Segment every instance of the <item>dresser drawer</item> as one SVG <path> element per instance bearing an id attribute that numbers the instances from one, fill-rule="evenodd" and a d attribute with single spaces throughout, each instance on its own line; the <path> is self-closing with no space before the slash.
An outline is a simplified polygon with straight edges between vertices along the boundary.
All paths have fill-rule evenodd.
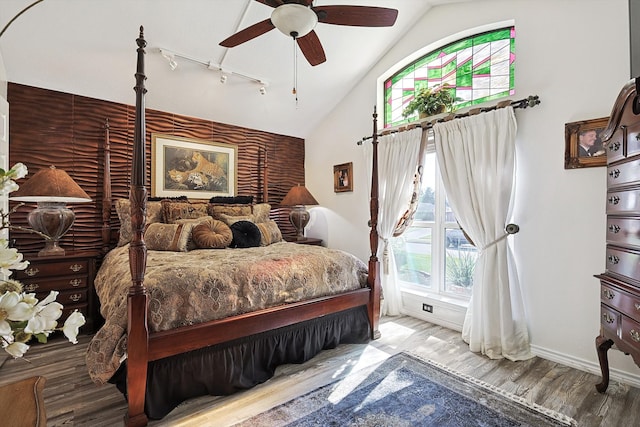
<path id="1" fill-rule="evenodd" d="M 635 189 L 633 190 L 607 192 L 606 214 L 628 214 L 640 211 L 640 189 Z"/>
<path id="2" fill-rule="evenodd" d="M 601 303 L 601 326 L 603 330 L 607 336 L 619 336 L 620 332 L 621 319 L 621 315 L 614 310 L 607 306 Z"/>
<path id="3" fill-rule="evenodd" d="M 640 323 L 637 322 L 625 316 L 622 316 L 621 321 L 621 332 L 620 337 L 623 341 L 631 346 L 635 351 L 640 351 Z"/>
<path id="4" fill-rule="evenodd" d="M 607 168 L 607 186 L 610 188 L 640 181 L 640 158 L 637 158 L 631 161 L 614 165 Z"/>
<path id="5" fill-rule="evenodd" d="M 640 154 L 640 123 L 636 121 L 635 123 L 629 124 L 625 130 L 626 132 L 626 138 L 625 157 L 629 158 L 630 157 Z"/>
<path id="6" fill-rule="evenodd" d="M 626 281 L 628 279 L 635 280 L 640 277 L 640 253 L 634 251 L 613 247 L 607 246 L 606 251 L 606 270 L 616 276 L 623 276 Z"/>
<path id="7" fill-rule="evenodd" d="M 618 128 L 613 135 L 607 144 L 607 162 L 612 163 L 621 160 L 625 159 L 625 147 L 624 140 L 626 133 L 624 128 Z"/>
<path id="8" fill-rule="evenodd" d="M 631 294 L 608 284 L 604 282 L 601 282 L 601 303 L 610 307 L 615 307 L 617 310 L 635 320 L 640 322 L 640 296 Z"/>
<path id="9" fill-rule="evenodd" d="M 619 245 L 623 245 L 625 246 L 630 245 L 640 247 L 640 218 L 608 217 L 607 220 L 607 232 L 606 234 L 607 242 Z"/>
<path id="10" fill-rule="evenodd" d="M 26 292 L 48 292 L 52 290 L 57 290 L 59 291 L 69 289 L 79 289 L 86 288 L 88 284 L 88 276 L 79 276 L 77 277 L 55 278 L 47 278 L 46 280 L 30 279 L 23 280 L 24 290 Z"/>
<path id="11" fill-rule="evenodd" d="M 61 260 L 54 262 L 43 262 L 39 260 L 29 265 L 26 270 L 17 271 L 16 277 L 18 280 L 43 277 L 56 276 L 67 276 L 77 274 L 86 274 L 88 270 L 88 262 L 85 258 L 84 260 Z"/>
<path id="12" fill-rule="evenodd" d="M 87 299 L 87 290 L 68 291 L 60 292 L 56 299 L 56 301 L 63 305 L 65 307 L 69 305 L 75 304 L 86 303 Z"/>

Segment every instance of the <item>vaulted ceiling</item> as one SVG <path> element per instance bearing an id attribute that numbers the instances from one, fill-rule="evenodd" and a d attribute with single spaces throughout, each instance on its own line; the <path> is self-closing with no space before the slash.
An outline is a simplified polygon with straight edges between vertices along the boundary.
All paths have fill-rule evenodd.
<path id="1" fill-rule="evenodd" d="M 394 27 L 375 28 L 342 26 L 320 23 L 314 28 L 326 52 L 326 63 L 311 67 L 292 40 L 276 29 L 233 48 L 224 48 L 218 44 L 237 31 L 270 17 L 273 8 L 254 0 L 43 0 L 15 19 L 0 38 L 0 49 L 8 81 L 127 104 L 135 103 L 134 78 L 136 59 L 136 40 L 140 25 L 144 26 L 146 41 L 147 108 L 155 109 L 293 136 L 306 137 L 343 97 L 416 21 L 434 6 L 447 3 L 459 3 L 471 0 L 315 0 L 313 6 L 348 5 L 388 7 L 400 11 Z M 2 28 L 35 0 L 0 0 L 0 28 Z M 168 60 L 159 52 L 161 48 L 173 55 L 177 67 L 172 71 Z M 293 95 L 295 50 L 297 50 L 297 98 Z M 222 73 L 228 75 L 225 83 L 220 82 Z M 266 94 L 259 93 L 264 85 Z"/>

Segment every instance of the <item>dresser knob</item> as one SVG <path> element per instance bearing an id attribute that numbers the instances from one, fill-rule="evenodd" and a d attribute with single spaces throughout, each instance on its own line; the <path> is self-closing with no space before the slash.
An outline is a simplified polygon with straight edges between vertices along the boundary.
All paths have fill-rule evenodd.
<path id="1" fill-rule="evenodd" d="M 610 151 L 614 152 L 619 150 L 621 145 L 620 142 L 615 142 L 609 145 L 609 147 Z"/>
<path id="2" fill-rule="evenodd" d="M 631 338 L 631 339 L 636 342 L 640 342 L 640 333 L 633 329 L 629 331 Z"/>
<path id="3" fill-rule="evenodd" d="M 603 289 L 602 293 L 605 298 L 610 300 L 614 298 L 615 295 L 611 290 L 607 289 Z"/>
<path id="4" fill-rule="evenodd" d="M 37 268 L 30 268 L 25 271 L 25 273 L 26 275 L 32 277 L 36 275 L 39 271 L 39 269 Z"/>
<path id="5" fill-rule="evenodd" d="M 620 170 L 618 169 L 614 169 L 616 170 L 612 170 L 609 172 L 609 176 L 614 179 L 616 179 L 618 178 L 620 174 Z"/>
<path id="6" fill-rule="evenodd" d="M 82 279 L 80 279 L 76 278 L 69 281 L 69 284 L 74 287 L 77 287 L 81 285 L 82 283 Z"/>
<path id="7" fill-rule="evenodd" d="M 82 297 L 82 294 L 73 294 L 69 296 L 69 300 L 74 302 L 78 302 Z"/>
<path id="8" fill-rule="evenodd" d="M 79 272 L 84 267 L 80 264 L 74 264 L 69 267 L 73 272 Z"/>
<path id="9" fill-rule="evenodd" d="M 610 264 L 614 265 L 618 264 L 620 260 L 618 256 L 613 255 L 609 255 L 611 256 L 608 256 L 608 260 Z"/>
<path id="10" fill-rule="evenodd" d="M 611 225 L 608 227 L 609 231 L 615 234 L 619 232 L 620 230 L 620 226 L 613 224 L 615 225 Z"/>
<path id="11" fill-rule="evenodd" d="M 35 283 L 31 283 L 24 286 L 24 290 L 28 292 L 32 292 L 37 290 L 39 288 L 39 284 Z"/>
<path id="12" fill-rule="evenodd" d="M 640 304 L 638 303 L 634 303 L 635 309 L 638 311 L 640 311 Z"/>
<path id="13" fill-rule="evenodd" d="M 613 315 L 612 317 L 609 313 L 603 313 L 603 321 L 609 324 L 613 323 L 615 319 L 614 319 Z"/>
<path id="14" fill-rule="evenodd" d="M 608 198 L 609 205 L 610 204 L 617 205 L 619 203 L 620 199 L 618 196 L 612 196 Z"/>

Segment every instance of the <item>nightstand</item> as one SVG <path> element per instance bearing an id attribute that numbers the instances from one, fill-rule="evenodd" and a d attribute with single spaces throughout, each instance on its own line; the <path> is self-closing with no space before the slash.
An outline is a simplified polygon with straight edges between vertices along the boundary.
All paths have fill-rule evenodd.
<path id="1" fill-rule="evenodd" d="M 322 246 L 322 239 L 314 238 L 307 238 L 303 240 L 296 240 L 296 238 L 288 238 L 288 237 L 284 239 L 288 242 L 307 245 L 313 245 Z"/>
<path id="2" fill-rule="evenodd" d="M 81 328 L 85 332 L 94 332 L 98 318 L 97 299 L 94 292 L 93 283 L 96 272 L 96 261 L 98 257 L 98 252 L 85 251 L 81 252 L 68 252 L 64 255 L 58 256 L 39 257 L 34 254 L 24 254 L 30 264 L 25 270 L 15 271 L 16 279 L 23 283 L 25 292 L 34 292 L 39 300 L 43 299 L 53 290 L 60 292 L 55 300 L 63 305 L 63 313 L 58 321 L 59 327 L 63 324 L 67 317 L 76 309 L 84 314 L 87 323 Z"/>

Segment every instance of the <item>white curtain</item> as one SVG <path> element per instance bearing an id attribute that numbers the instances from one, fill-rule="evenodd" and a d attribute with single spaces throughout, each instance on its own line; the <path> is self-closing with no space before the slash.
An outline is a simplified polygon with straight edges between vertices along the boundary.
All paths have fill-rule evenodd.
<path id="1" fill-rule="evenodd" d="M 413 180 L 419 161 L 420 146 L 423 132 L 419 127 L 414 129 L 382 136 L 378 140 L 378 167 L 379 189 L 378 235 L 382 243 L 379 247 L 382 252 L 382 257 L 378 254 L 378 258 L 382 260 L 381 279 L 383 298 L 381 309 L 381 315 L 400 315 L 401 300 L 392 248 L 390 240 L 400 219 L 410 203 L 413 192 Z M 372 153 L 372 144 L 365 144 L 365 156 L 369 171 L 368 177 L 371 177 Z"/>
<path id="2" fill-rule="evenodd" d="M 449 202 L 462 228 L 466 231 L 478 248 L 479 252 L 475 268 L 472 295 L 463 326 L 462 336 L 472 352 L 480 352 L 493 359 L 506 358 L 513 360 L 523 360 L 532 357 L 522 298 L 515 264 L 504 229 L 510 214 L 514 182 L 516 121 L 512 106 L 476 115 L 434 125 L 436 151 L 442 177 Z"/>

